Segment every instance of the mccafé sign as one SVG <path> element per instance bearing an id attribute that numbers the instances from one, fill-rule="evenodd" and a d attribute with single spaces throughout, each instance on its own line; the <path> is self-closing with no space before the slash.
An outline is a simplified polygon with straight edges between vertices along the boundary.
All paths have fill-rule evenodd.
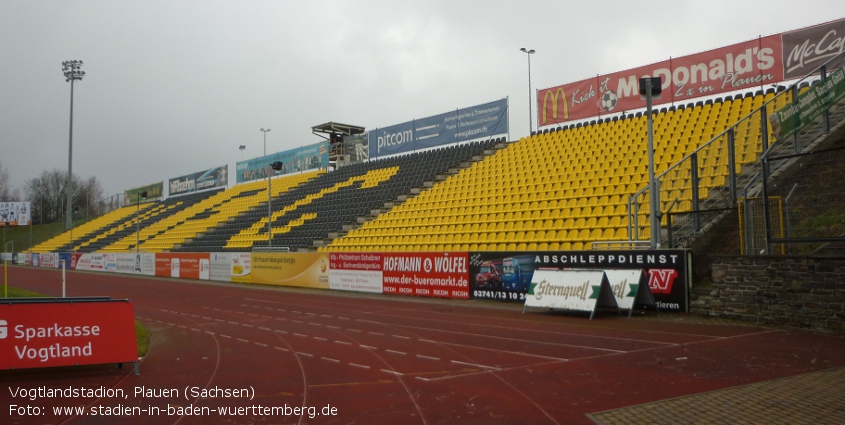
<path id="1" fill-rule="evenodd" d="M 845 51 L 845 18 L 816 26 L 760 38 L 696 54 L 675 58 L 636 68 L 540 90 L 537 94 L 539 127 L 571 120 L 618 113 L 647 106 L 637 90 L 640 77 L 661 77 L 663 95 L 655 104 L 683 101 L 699 97 L 758 87 L 804 76 L 829 59 Z"/>

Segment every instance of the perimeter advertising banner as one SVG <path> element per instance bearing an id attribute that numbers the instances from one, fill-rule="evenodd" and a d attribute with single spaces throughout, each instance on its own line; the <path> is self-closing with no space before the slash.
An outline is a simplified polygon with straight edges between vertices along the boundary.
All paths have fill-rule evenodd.
<path id="1" fill-rule="evenodd" d="M 469 284 L 467 277 L 469 270 L 469 259 L 467 252 L 434 252 L 408 253 L 392 252 L 382 254 L 383 293 L 462 299 L 470 299 Z"/>
<path id="2" fill-rule="evenodd" d="M 470 294 L 473 299 L 494 299 L 519 302 L 524 301 L 529 289 L 534 273 L 539 270 L 616 269 L 642 269 L 648 278 L 649 286 L 659 309 L 668 311 L 687 312 L 689 307 L 688 289 L 691 284 L 691 253 L 687 250 L 650 250 L 646 251 L 571 251 L 551 252 L 547 251 L 531 252 L 522 251 L 506 252 L 470 252 Z"/>
<path id="3" fill-rule="evenodd" d="M 59 255 L 56 253 L 41 253 L 40 257 L 40 267 L 55 268 L 59 268 Z"/>
<path id="4" fill-rule="evenodd" d="M 253 252 L 251 256 L 251 265 L 250 282 L 265 284 L 304 287 L 328 289 L 330 285 L 329 262 L 328 254 L 322 253 L 261 253 Z"/>
<path id="5" fill-rule="evenodd" d="M 383 293 L 383 279 L 382 266 L 383 258 L 381 253 L 354 253 L 340 252 L 329 254 L 330 266 L 330 289 L 337 290 L 376 293 Z"/>
<path id="6" fill-rule="evenodd" d="M 845 69 L 840 69 L 829 75 L 826 81 L 817 83 L 801 94 L 790 104 L 778 110 L 770 116 L 773 131 L 779 140 L 793 136 L 798 131 L 818 118 L 826 111 L 845 96 Z"/>
<path id="7" fill-rule="evenodd" d="M 140 193 L 146 191 L 148 195 L 141 201 L 145 200 L 148 201 L 163 198 L 163 181 L 161 182 L 155 183 L 148 185 L 126 190 L 124 196 L 124 204 L 129 205 L 137 203 L 140 197 Z"/>
<path id="8" fill-rule="evenodd" d="M 182 278 L 205 280 L 209 280 L 210 276 L 210 253 L 155 253 L 155 276 Z"/>
<path id="9" fill-rule="evenodd" d="M 0 227 L 6 226 L 10 227 L 15 226 L 25 226 L 30 224 L 31 210 L 31 202 L 0 202 Z"/>
<path id="10" fill-rule="evenodd" d="M 89 302 L 61 302 L 14 304 L 0 304 L 0 366 L 1 370 L 97 364 L 138 362 L 133 303 L 125 301 Z"/>
<path id="11" fill-rule="evenodd" d="M 106 254 L 106 267 L 107 271 L 112 271 L 123 274 L 131 274 L 151 276 L 155 275 L 156 269 L 155 254 L 151 253 L 116 253 L 116 254 Z M 111 268 L 111 264 L 114 264 L 114 268 Z"/>
<path id="12" fill-rule="evenodd" d="M 250 282 L 251 262 L 251 258 L 250 253 L 210 253 L 210 280 L 228 282 Z"/>
<path id="13" fill-rule="evenodd" d="M 845 18 L 835 21 L 817 26 L 751 40 L 701 53 L 679 57 L 624 71 L 601 75 L 575 82 L 539 90 L 537 96 L 539 126 L 543 126 L 601 115 L 614 114 L 647 106 L 638 91 L 638 80 L 642 77 L 661 77 L 663 94 L 654 104 L 684 101 L 698 97 L 757 87 L 805 75 L 827 59 L 845 50 Z"/>
<path id="14" fill-rule="evenodd" d="M 206 170 L 182 176 L 169 180 L 169 195 L 172 196 L 215 188 L 228 186 L 228 165 L 224 165 Z"/>
<path id="15" fill-rule="evenodd" d="M 419 119 L 383 128 L 373 130 L 368 133 L 368 141 L 370 158 L 401 153 L 469 140 L 485 138 L 508 132 L 508 98 L 457 110 L 425 118 Z"/>
<path id="16" fill-rule="evenodd" d="M 327 168 L 329 164 L 328 159 L 329 146 L 327 140 L 315 144 L 289 150 L 236 163 L 237 176 L 236 180 L 238 184 L 245 182 L 266 178 L 270 163 L 279 161 L 283 164 L 282 169 L 278 171 L 270 169 L 274 175 L 281 175 L 315 169 Z"/>

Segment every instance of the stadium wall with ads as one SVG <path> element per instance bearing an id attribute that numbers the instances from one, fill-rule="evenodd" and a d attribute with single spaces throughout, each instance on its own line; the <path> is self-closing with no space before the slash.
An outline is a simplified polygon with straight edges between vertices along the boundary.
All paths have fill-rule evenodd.
<path id="1" fill-rule="evenodd" d="M 124 205 L 131 205 L 137 203 L 140 197 L 139 194 L 144 191 L 148 192 L 146 198 L 142 200 L 144 202 L 162 198 L 163 196 L 163 181 L 143 186 L 125 190 L 124 197 Z"/>
<path id="2" fill-rule="evenodd" d="M 329 148 L 328 142 L 324 141 L 318 143 L 243 161 L 236 162 L 236 180 L 238 184 L 259 179 L 266 178 L 270 164 L 277 161 L 282 163 L 282 169 L 278 171 L 273 170 L 273 175 L 280 175 L 323 168 L 327 168 L 329 164 L 328 154 Z"/>
<path id="3" fill-rule="evenodd" d="M 370 158 L 409 152 L 457 142 L 490 137 L 508 132 L 508 98 L 499 100 L 452 111 L 387 127 L 374 129 L 368 132 L 368 141 Z"/>
<path id="4" fill-rule="evenodd" d="M 653 101 L 655 105 L 673 102 L 683 102 L 699 97 L 764 86 L 805 75 L 831 57 L 845 51 L 845 18 L 816 26 L 759 38 L 704 52 L 675 58 L 624 71 L 602 75 L 537 91 L 538 126 L 545 126 L 573 120 L 618 113 L 647 106 L 638 91 L 638 79 L 645 76 L 660 77 L 663 83 L 661 99 Z"/>
<path id="5" fill-rule="evenodd" d="M 619 251 L 569 251 L 551 252 L 547 251 L 477 252 L 470 252 L 470 297 L 476 299 L 492 299 L 508 301 L 523 302 L 531 284 L 534 272 L 539 270 L 588 269 L 604 270 L 615 269 L 643 269 L 649 280 L 649 286 L 659 309 L 667 311 L 685 312 L 689 311 L 689 287 L 691 287 L 691 252 L 687 250 L 669 250 Z"/>

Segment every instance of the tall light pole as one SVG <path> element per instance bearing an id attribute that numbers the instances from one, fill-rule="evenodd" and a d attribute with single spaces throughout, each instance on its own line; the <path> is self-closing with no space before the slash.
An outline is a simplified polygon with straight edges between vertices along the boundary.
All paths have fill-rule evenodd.
<path id="1" fill-rule="evenodd" d="M 246 148 L 246 145 L 241 145 L 240 144 L 239 149 L 241 153 L 241 161 L 243 158 L 243 152 Z"/>
<path id="2" fill-rule="evenodd" d="M 528 95 L 529 109 L 529 136 L 533 129 L 532 103 L 532 99 L 531 80 L 531 74 L 530 59 L 531 55 L 537 52 L 533 49 L 529 50 L 525 48 L 521 48 L 520 51 L 526 53 L 528 58 L 528 89 L 529 97 Z"/>
<path id="3" fill-rule="evenodd" d="M 80 80 L 85 76 L 85 72 L 80 70 L 83 64 L 82 60 L 73 60 L 71 61 L 64 61 L 62 70 L 67 82 L 70 82 L 70 113 L 69 144 L 68 173 L 66 186 L 67 194 L 67 204 L 66 215 L 67 229 L 72 229 L 72 177 L 72 151 L 73 107 L 73 95 L 74 81 Z"/>
<path id="4" fill-rule="evenodd" d="M 261 128 L 260 131 L 264 133 L 264 156 L 266 156 L 266 133 L 271 131 L 272 130 L 268 128 L 268 129 Z"/>

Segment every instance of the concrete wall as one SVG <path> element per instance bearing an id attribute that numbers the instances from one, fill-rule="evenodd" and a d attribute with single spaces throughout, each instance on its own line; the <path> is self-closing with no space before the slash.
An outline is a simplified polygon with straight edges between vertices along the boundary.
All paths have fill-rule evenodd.
<path id="1" fill-rule="evenodd" d="M 691 313 L 696 314 L 740 319 L 761 323 L 838 330 L 845 330 L 845 258 L 818 258 L 787 256 L 751 257 L 724 256 L 712 256 L 712 285 L 693 288 L 690 295 Z"/>

